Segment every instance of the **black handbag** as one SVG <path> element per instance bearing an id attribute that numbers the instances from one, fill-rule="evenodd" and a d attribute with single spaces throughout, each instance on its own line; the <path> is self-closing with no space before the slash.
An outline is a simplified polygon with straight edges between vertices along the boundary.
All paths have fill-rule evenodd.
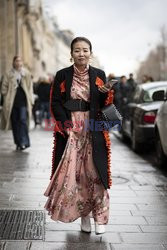
<path id="1" fill-rule="evenodd" d="M 108 105 L 103 108 L 102 107 L 101 114 L 101 121 L 103 121 L 104 129 L 110 130 L 113 127 L 117 125 L 119 130 L 122 123 L 122 117 L 118 110 L 117 109 L 114 104 L 109 104 L 111 105 Z"/>

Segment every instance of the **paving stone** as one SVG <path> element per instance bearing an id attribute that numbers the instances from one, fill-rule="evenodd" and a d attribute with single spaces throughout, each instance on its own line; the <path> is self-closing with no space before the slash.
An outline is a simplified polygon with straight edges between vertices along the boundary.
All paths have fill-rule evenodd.
<path id="1" fill-rule="evenodd" d="M 136 182 L 140 185 L 147 185 L 149 183 L 147 179 L 145 179 L 145 176 L 140 174 L 134 174 L 133 177 L 135 181 Z"/>
<path id="2" fill-rule="evenodd" d="M 166 185 L 166 177 L 160 174 L 161 173 L 155 174 L 145 173 L 145 178 L 149 183 L 153 183 L 151 184 L 157 186 L 161 185 L 159 186 L 163 185 Z"/>
<path id="3" fill-rule="evenodd" d="M 29 182 L 25 183 L 27 182 L 23 183 L 25 182 L 19 183 L 11 182 L 9 183 L 5 182 L 3 186 L 10 189 L 10 188 L 14 187 L 16 189 L 22 189 L 22 187 L 25 191 L 27 189 L 28 191 L 29 187 L 31 189 L 35 188 L 34 189 L 38 188 L 36 189 L 41 189 L 41 190 L 45 188 L 47 186 L 46 184 L 38 185 L 38 184 L 34 182 L 33 185 L 31 182 L 27 183 Z"/>
<path id="4" fill-rule="evenodd" d="M 159 210 L 159 212 L 164 211 L 166 211 L 167 209 L 167 204 L 163 202 L 158 202 L 160 203 L 155 204 L 157 203 L 153 204 L 136 204 L 136 206 L 137 206 L 139 210 L 153 210 L 158 212 Z"/>
<path id="5" fill-rule="evenodd" d="M 80 224 L 76 224 L 76 223 L 71 226 L 71 223 L 67 223 L 63 224 L 65 223 L 48 222 L 45 225 L 46 232 L 47 231 L 71 231 L 71 229 L 74 231 L 80 231 Z"/>
<path id="6" fill-rule="evenodd" d="M 153 226 L 155 225 L 151 226 L 153 225 L 140 225 L 140 227 L 143 233 L 144 232 L 155 232 L 159 233 L 158 232 L 160 233 L 163 232 L 161 233 L 165 232 L 163 233 L 167 232 L 167 226 L 163 226 L 157 225 Z"/>
<path id="7" fill-rule="evenodd" d="M 9 207 L 13 209 L 13 208 L 17 209 L 15 208 L 21 208 L 23 209 L 28 208 L 35 209 L 39 209 L 43 208 L 40 204 L 39 202 L 26 202 L 24 201 L 20 202 L 12 201 L 14 202 L 10 202 Z"/>
<path id="8" fill-rule="evenodd" d="M 15 194 L 23 194 L 34 195 L 36 194 L 43 195 L 44 191 L 43 187 L 42 189 L 40 188 L 33 188 L 29 187 L 31 188 L 26 187 L 18 188 L 20 187 L 15 188 L 14 186 L 12 187 L 11 188 L 11 189 L 7 187 L 0 188 L 0 193 Z"/>
<path id="9" fill-rule="evenodd" d="M 11 181 L 14 179 L 14 178 L 12 174 L 8 174 L 4 173 L 6 174 L 1 173 L 0 178 L 0 184 L 2 181 L 4 182 L 8 181 L 6 182 Z"/>
<path id="10" fill-rule="evenodd" d="M 106 228 L 106 232 L 116 232 L 114 233 L 121 232 L 141 232 L 140 227 L 137 225 L 122 225 L 120 224 L 118 225 L 109 224 L 105 226 Z"/>
<path id="11" fill-rule="evenodd" d="M 145 218 L 148 223 L 148 224 L 155 225 L 167 225 L 167 215 L 165 216 L 166 215 L 162 216 L 145 216 Z"/>
<path id="12" fill-rule="evenodd" d="M 134 234 L 126 233 L 120 233 L 124 243 L 129 243 L 133 244 L 131 243 L 138 244 L 136 243 L 147 244 L 167 244 L 167 233 L 132 233 Z"/>
<path id="13" fill-rule="evenodd" d="M 133 225 L 143 225 L 148 224 L 144 217 L 140 216 L 120 216 L 122 217 L 118 216 L 110 216 L 109 221 L 111 223 L 114 225 L 114 224 L 118 224 Z"/>
<path id="14" fill-rule="evenodd" d="M 112 244 L 112 250 L 164 250 L 164 247 L 162 245 L 144 244 Z"/>
<path id="15" fill-rule="evenodd" d="M 123 216 L 126 215 L 129 216 L 127 215 L 131 216 L 132 214 L 130 210 L 111 210 L 110 208 L 109 214 L 110 216 L 112 215 L 116 216 L 115 215 Z"/>
<path id="16" fill-rule="evenodd" d="M 130 185 L 130 188 L 133 190 L 137 190 L 135 191 L 139 190 L 137 191 L 143 191 L 156 190 L 156 187 L 151 185 Z"/>
<path id="17" fill-rule="evenodd" d="M 51 223 L 49 222 L 54 223 L 60 223 L 64 225 L 72 224 L 70 225 L 76 224 L 80 224 L 81 220 L 80 218 L 79 218 L 74 221 L 70 223 L 64 223 L 59 221 L 55 221 L 50 218 L 50 216 L 49 216 L 47 211 L 44 212 L 46 212 L 45 215 L 45 219 L 46 223 Z"/>
<path id="18" fill-rule="evenodd" d="M 0 202 L 3 201 L 9 201 L 11 199 L 12 195 L 11 194 L 1 193 L 0 194 Z"/>
<path id="19" fill-rule="evenodd" d="M 113 196 L 114 197 L 120 197 L 118 196 L 125 197 L 136 197 L 137 196 L 135 192 L 134 191 L 126 190 L 125 191 L 121 190 L 111 190 L 110 194 L 111 200 Z"/>
<path id="20" fill-rule="evenodd" d="M 40 188 L 46 185 L 48 185 L 48 181 L 47 179 L 45 180 L 43 179 L 41 183 L 41 180 L 38 180 L 34 178 L 32 181 L 32 178 L 23 178 L 25 179 L 21 178 L 14 178 L 13 183 L 13 185 L 18 185 L 16 186 L 22 185 L 26 186 L 27 184 L 28 186 L 31 185 L 32 187 L 36 187 Z"/>
<path id="21" fill-rule="evenodd" d="M 135 192 L 137 196 L 143 196 L 141 197 L 146 196 L 156 196 L 160 198 L 161 196 L 161 198 L 165 195 L 160 192 L 161 191 L 152 190 L 146 191 L 148 190 L 142 190 L 138 191 L 136 190 Z"/>
<path id="22" fill-rule="evenodd" d="M 23 241 L 18 242 L 20 241 L 7 241 L 9 242 L 5 242 L 4 246 L 4 250 L 25 250 L 30 249 L 29 247 L 31 246 L 31 242 Z"/>
<path id="23" fill-rule="evenodd" d="M 42 202 L 40 201 L 44 202 L 46 201 L 46 197 L 42 195 L 38 196 L 40 195 L 32 195 L 24 194 L 26 195 L 20 194 L 14 194 L 12 197 L 12 201 L 23 201 L 21 202 L 26 201 L 31 201 Z"/>
<path id="24" fill-rule="evenodd" d="M 106 242 L 114 244 L 112 243 L 121 243 L 121 239 L 118 233 L 117 234 L 115 233 L 110 233 L 106 232 L 106 233 L 101 235 L 101 237 L 99 234 L 98 238 L 99 237 L 102 239 L 99 241 L 104 242 Z"/>
<path id="25" fill-rule="evenodd" d="M 80 242 L 99 242 L 101 241 L 101 237 L 91 233 L 92 234 L 88 234 L 83 232 L 78 231 L 80 232 L 72 231 L 72 229 L 69 233 L 69 231 L 62 231 L 64 232 L 56 231 L 46 231 L 45 236 L 45 241 L 50 242 L 67 242 L 71 243 Z M 113 235 L 116 236 L 116 234 Z"/>
<path id="26" fill-rule="evenodd" d="M 135 205 L 137 204 L 124 204 L 122 205 L 121 203 L 117 203 L 113 204 L 112 201 L 111 199 L 110 204 L 110 211 L 122 211 L 123 208 L 125 211 L 128 210 L 138 210 L 137 206 Z"/>
<path id="27" fill-rule="evenodd" d="M 61 223 L 51 222 L 47 222 L 45 226 L 46 231 L 71 231 L 71 228 L 74 231 L 80 231 L 80 223 L 71 225 L 71 223 Z M 141 232 L 141 230 L 139 226 L 137 225 L 119 225 L 107 224 L 106 226 L 105 224 L 106 232 L 137 232 Z M 92 232 L 95 231 L 94 226 L 92 223 Z"/>
<path id="28" fill-rule="evenodd" d="M 64 232 L 56 231 L 46 231 L 45 237 L 45 241 L 50 242 L 68 242 L 72 243 L 77 242 L 107 242 L 116 243 L 120 243 L 121 241 L 118 234 L 116 233 L 109 233 L 107 232 L 103 235 L 97 235 L 93 232 L 90 234 L 85 233 L 80 231 L 78 232 L 72 231 L 72 229 L 69 233 L 69 231 L 62 231 Z"/>
<path id="29" fill-rule="evenodd" d="M 165 184 L 166 185 L 156 186 L 156 189 L 160 191 L 167 191 L 167 185 Z M 166 193 L 167 192 L 165 192 L 165 193 Z"/>
<path id="30" fill-rule="evenodd" d="M 10 206 L 10 201 L 0 201 L 0 207 L 1 209 L 5 208 L 9 208 Z"/>
<path id="31" fill-rule="evenodd" d="M 153 196 L 149 197 L 151 196 L 145 196 L 143 197 L 112 197 L 112 201 L 111 202 L 112 204 L 116 203 L 129 204 L 153 204 L 162 203 L 162 199 L 164 203 L 165 201 L 163 198 L 164 197 L 161 198 Z M 167 206 L 167 201 L 166 204 Z"/>
<path id="32" fill-rule="evenodd" d="M 116 184 L 118 185 L 113 185 L 109 190 L 109 191 L 112 190 L 123 190 L 123 191 L 127 190 L 131 190 L 130 186 L 128 185 L 120 185 Z"/>
<path id="33" fill-rule="evenodd" d="M 155 210 L 143 210 L 137 211 L 139 210 L 131 211 L 131 213 L 134 217 L 135 216 L 157 216 L 157 209 Z M 160 213 L 162 215 L 167 215 L 167 210 L 165 209 L 163 210 L 161 210 Z"/>
<path id="34" fill-rule="evenodd" d="M 45 243 L 32 242 L 31 250 L 95 250 L 93 249 L 102 250 L 111 250 L 110 245 L 106 243 L 85 243 L 87 242 L 81 243 L 55 243 L 49 243 L 45 242 Z"/>

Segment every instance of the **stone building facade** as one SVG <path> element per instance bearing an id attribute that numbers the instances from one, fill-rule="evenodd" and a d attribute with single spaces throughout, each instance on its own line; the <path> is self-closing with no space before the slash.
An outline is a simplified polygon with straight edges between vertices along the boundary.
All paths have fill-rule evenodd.
<path id="1" fill-rule="evenodd" d="M 0 76 L 10 69 L 12 61 L 14 55 L 19 55 L 23 58 L 24 64 L 32 73 L 35 80 L 39 77 L 48 74 L 55 74 L 56 70 L 62 67 L 69 65 L 70 53 L 70 43 L 74 35 L 70 32 L 65 32 L 60 30 L 54 21 L 45 16 L 43 13 L 41 2 L 40 0 L 1 0 L 0 3 Z"/>
<path id="2" fill-rule="evenodd" d="M 59 29 L 56 19 L 50 17 L 43 12 L 41 0 L 1 0 L 0 3 L 0 78 L 10 69 L 14 55 L 20 55 L 22 58 L 25 66 L 30 70 L 35 82 L 40 77 L 49 74 L 54 75 L 57 70 L 70 65 L 70 43 L 74 36 L 72 32 L 68 30 L 63 31 Z M 99 66 L 98 60 L 95 57 L 92 61 L 93 66 Z"/>

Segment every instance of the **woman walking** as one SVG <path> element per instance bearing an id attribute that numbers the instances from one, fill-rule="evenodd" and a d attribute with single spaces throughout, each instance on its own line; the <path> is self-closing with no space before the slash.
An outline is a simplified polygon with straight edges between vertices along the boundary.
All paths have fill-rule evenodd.
<path id="1" fill-rule="evenodd" d="M 76 37 L 71 44 L 71 56 L 74 64 L 57 72 L 51 91 L 51 110 L 56 122 L 54 136 L 53 164 L 52 169 L 51 180 L 44 194 L 48 199 L 45 206 L 54 221 L 71 222 L 81 217 L 81 230 L 85 232 L 91 232 L 90 214 L 91 212 L 95 222 L 95 230 L 96 234 L 104 233 L 105 229 L 104 225 L 108 223 L 109 215 L 109 195 L 107 190 L 112 185 L 110 169 L 110 140 L 108 131 L 99 131 L 97 128 L 98 115 L 102 107 L 113 102 L 113 93 L 106 81 L 105 73 L 101 70 L 93 67 L 89 65 L 89 60 L 92 54 L 92 46 L 90 41 L 84 37 Z"/>
<path id="2" fill-rule="evenodd" d="M 23 69 L 23 64 L 22 60 L 20 56 L 15 56 L 13 59 L 13 66 L 11 70 L 4 76 L 1 89 L 2 94 L 4 99 L 3 103 L 1 123 L 1 128 L 5 130 L 12 128 L 14 142 L 16 145 L 16 150 L 23 150 L 30 146 L 30 141 L 28 131 L 28 124 L 30 120 L 31 116 L 33 101 L 33 90 L 32 85 L 31 74 L 24 67 Z"/>

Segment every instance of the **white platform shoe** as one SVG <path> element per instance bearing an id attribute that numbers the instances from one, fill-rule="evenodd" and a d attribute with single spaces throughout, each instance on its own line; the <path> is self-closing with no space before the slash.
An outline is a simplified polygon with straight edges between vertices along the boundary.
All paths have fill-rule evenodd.
<path id="1" fill-rule="evenodd" d="M 101 225 L 96 222 L 95 223 L 95 234 L 104 234 L 105 232 L 105 225 Z"/>
<path id="2" fill-rule="evenodd" d="M 92 232 L 91 231 L 91 224 L 90 217 L 88 216 L 84 217 L 81 217 L 81 231 L 88 233 Z"/>

